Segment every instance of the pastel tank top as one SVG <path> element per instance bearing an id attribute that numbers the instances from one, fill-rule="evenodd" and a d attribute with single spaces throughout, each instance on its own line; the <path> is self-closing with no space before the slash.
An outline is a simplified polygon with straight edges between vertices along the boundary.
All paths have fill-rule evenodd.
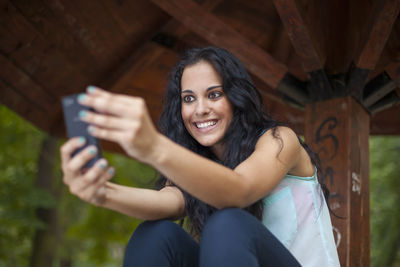
<path id="1" fill-rule="evenodd" d="M 340 266 L 336 246 L 333 235 L 332 226 L 329 211 L 317 179 L 317 171 L 316 169 L 314 175 L 310 177 L 300 177 L 287 174 L 277 187 L 268 195 L 263 200 L 264 204 L 263 223 L 281 242 L 304 267 L 323 267 Z"/>

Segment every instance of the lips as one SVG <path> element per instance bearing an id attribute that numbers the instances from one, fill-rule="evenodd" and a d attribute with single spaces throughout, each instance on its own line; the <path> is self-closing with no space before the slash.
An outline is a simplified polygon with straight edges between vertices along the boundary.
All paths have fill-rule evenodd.
<path id="1" fill-rule="evenodd" d="M 196 122 L 193 124 L 197 127 L 196 128 L 200 129 L 204 129 L 209 128 L 217 124 L 218 120 L 214 119 L 216 120 L 210 120 L 198 122 Z"/>

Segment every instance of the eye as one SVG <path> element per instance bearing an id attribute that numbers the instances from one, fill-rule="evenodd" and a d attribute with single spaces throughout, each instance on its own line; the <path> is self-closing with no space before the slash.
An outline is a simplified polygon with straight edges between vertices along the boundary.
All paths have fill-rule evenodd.
<path id="1" fill-rule="evenodd" d="M 185 97 L 184 95 L 182 99 L 184 103 L 190 103 L 194 101 L 195 100 L 194 96 L 190 95 L 186 95 Z"/>
<path id="2" fill-rule="evenodd" d="M 209 96 L 208 94 L 209 99 L 215 99 L 220 97 L 224 94 L 222 92 L 218 91 L 214 91 L 210 92 Z"/>

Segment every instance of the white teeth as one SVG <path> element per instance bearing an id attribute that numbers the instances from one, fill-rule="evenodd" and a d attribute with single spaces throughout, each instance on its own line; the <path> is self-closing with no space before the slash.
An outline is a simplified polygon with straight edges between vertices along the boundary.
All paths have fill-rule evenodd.
<path id="1" fill-rule="evenodd" d="M 209 122 L 197 123 L 196 124 L 197 128 L 204 128 L 212 126 L 216 124 L 216 121 L 207 121 Z"/>

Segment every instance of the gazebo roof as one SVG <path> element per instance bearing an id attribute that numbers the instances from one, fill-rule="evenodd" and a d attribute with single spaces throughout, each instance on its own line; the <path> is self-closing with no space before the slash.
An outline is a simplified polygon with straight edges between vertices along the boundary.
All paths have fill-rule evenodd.
<path id="1" fill-rule="evenodd" d="M 267 110 L 277 118 L 289 122 L 299 133 L 303 133 L 304 115 L 304 105 L 311 102 L 351 94 L 371 113 L 371 134 L 400 134 L 400 40 L 399 1 L 380 0 L 366 1 L 276 0 L 272 1 L 172 0 L 98 1 L 56 0 L 52 1 L 6 1 L 1 4 L 0 27 L 1 44 L 0 63 L 0 102 L 16 112 L 43 130 L 57 136 L 64 136 L 64 130 L 60 100 L 62 96 L 83 91 L 87 85 L 95 84 L 111 91 L 145 97 L 154 121 L 158 118 L 162 107 L 161 100 L 169 71 L 182 51 L 193 46 L 217 45 L 229 49 L 242 60 L 262 92 Z"/>

